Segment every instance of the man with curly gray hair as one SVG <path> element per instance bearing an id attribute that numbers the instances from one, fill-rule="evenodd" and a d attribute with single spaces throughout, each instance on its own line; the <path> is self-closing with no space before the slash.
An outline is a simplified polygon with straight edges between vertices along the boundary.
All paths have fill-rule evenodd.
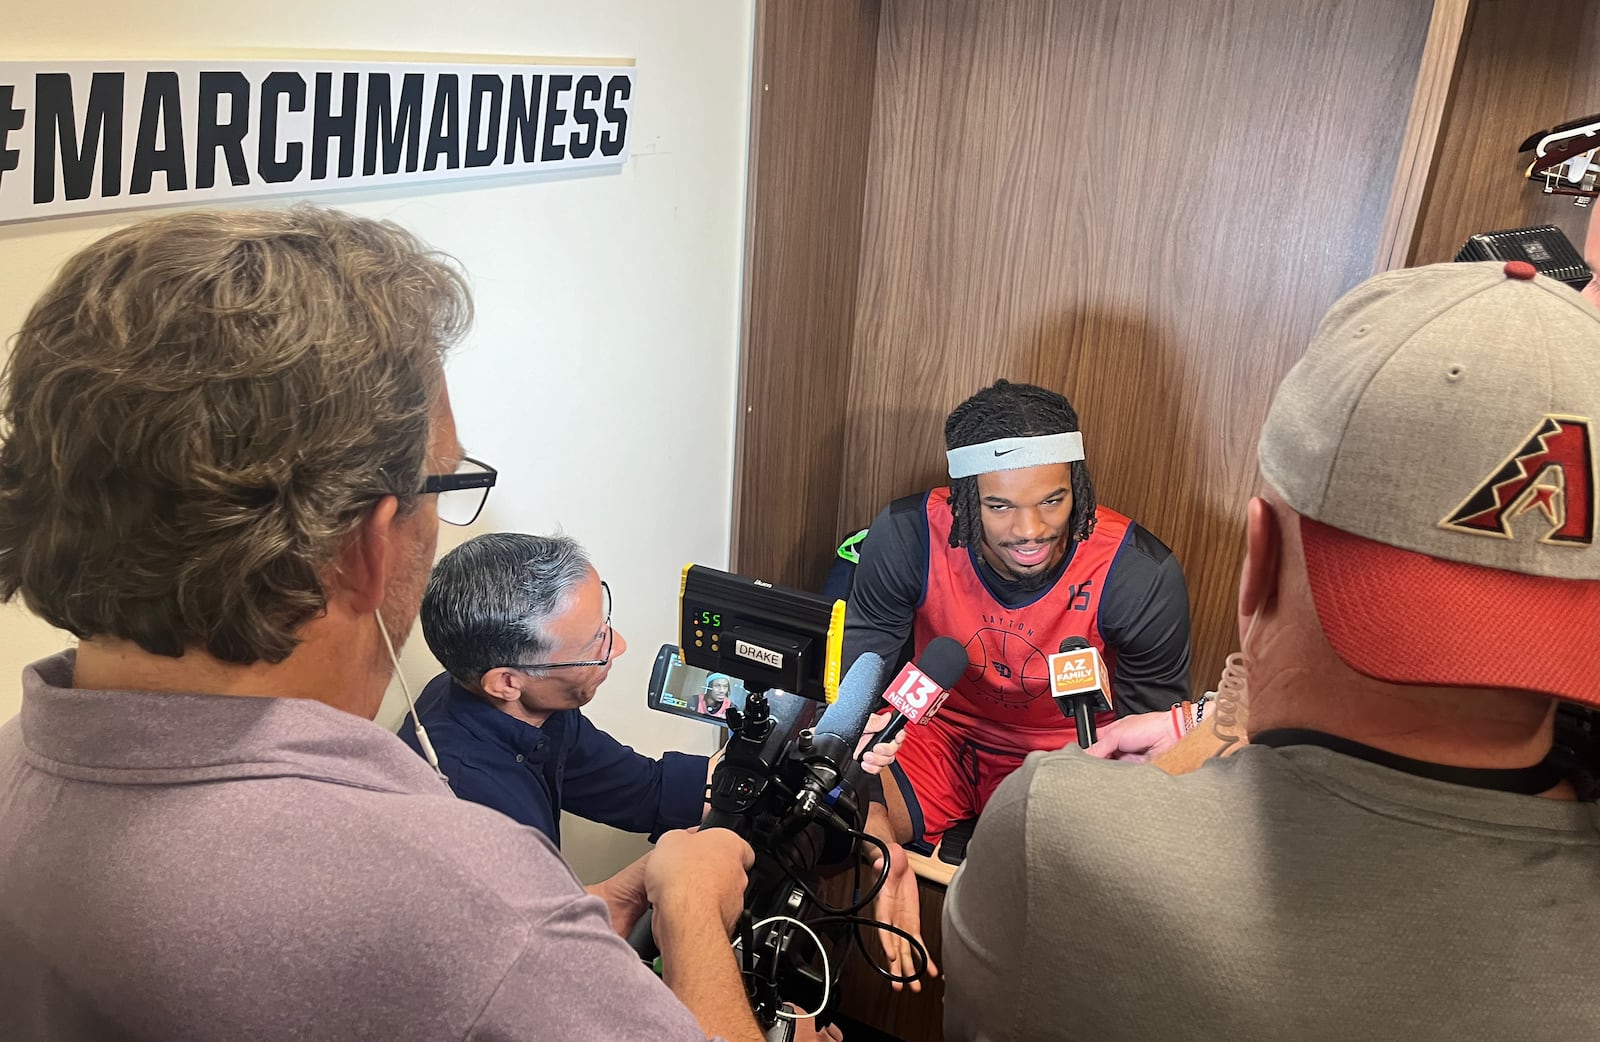
<path id="1" fill-rule="evenodd" d="M 585 893 L 546 838 L 453 796 L 433 770 L 373 721 L 422 595 L 441 520 L 472 521 L 494 473 L 465 459 L 453 423 L 441 359 L 471 316 L 467 287 L 451 266 L 397 226 L 316 209 L 169 214 L 109 235 L 70 260 L 23 322 L 0 387 L 0 594 L 78 637 L 77 647 L 26 668 L 22 715 L 0 727 L 0 1002 L 15 1039 L 387 1038 L 760 1039 L 727 942 L 752 852 L 729 831 L 667 834 L 651 857 Z M 620 938 L 650 899 L 668 988 L 647 971 Z"/>

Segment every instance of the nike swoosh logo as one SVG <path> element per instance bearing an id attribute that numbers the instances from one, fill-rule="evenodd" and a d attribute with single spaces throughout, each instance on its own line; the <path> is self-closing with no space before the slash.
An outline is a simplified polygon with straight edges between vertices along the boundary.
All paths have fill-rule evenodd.
<path id="1" fill-rule="evenodd" d="M 994 450 L 994 454 L 996 457 L 1005 455 L 1018 450 L 1018 448 L 1012 448 L 1014 449 L 1002 450 Z"/>

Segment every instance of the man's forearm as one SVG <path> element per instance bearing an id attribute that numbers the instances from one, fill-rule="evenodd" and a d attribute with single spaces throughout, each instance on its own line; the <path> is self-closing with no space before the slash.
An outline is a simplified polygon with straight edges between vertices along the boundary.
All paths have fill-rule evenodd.
<path id="1" fill-rule="evenodd" d="M 752 1013 L 731 945 L 723 932 L 715 909 L 688 909 L 672 912 L 657 908 L 655 928 L 662 952 L 664 982 L 694 1015 L 707 1037 L 720 1037 L 732 1042 L 763 1042 L 764 1036 Z"/>

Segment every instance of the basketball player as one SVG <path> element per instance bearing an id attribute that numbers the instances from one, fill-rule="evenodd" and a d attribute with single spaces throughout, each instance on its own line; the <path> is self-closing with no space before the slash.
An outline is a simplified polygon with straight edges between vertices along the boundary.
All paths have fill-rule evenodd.
<path id="1" fill-rule="evenodd" d="M 698 713 L 705 716 L 717 718 L 726 718 L 731 692 L 731 679 L 724 674 L 714 673 L 708 676 L 702 691 L 697 697 L 694 709 Z"/>
<path id="2" fill-rule="evenodd" d="M 1096 503 L 1076 413 L 1064 396 L 1039 387 L 1000 381 L 972 396 L 949 415 L 944 428 L 951 485 L 894 501 L 875 519 L 861 552 L 846 615 L 844 662 L 870 650 L 893 662 L 911 638 L 915 655 L 938 635 L 964 642 L 971 666 L 932 722 L 910 728 L 885 790 L 894 838 L 927 853 L 954 824 L 976 818 L 997 785 L 1033 750 L 1057 750 L 1076 741 L 1075 727 L 1050 698 L 1047 659 L 1067 637 L 1084 637 L 1106 657 L 1114 716 L 1168 709 L 1188 696 L 1190 621 L 1185 579 L 1169 547 L 1128 518 Z"/>

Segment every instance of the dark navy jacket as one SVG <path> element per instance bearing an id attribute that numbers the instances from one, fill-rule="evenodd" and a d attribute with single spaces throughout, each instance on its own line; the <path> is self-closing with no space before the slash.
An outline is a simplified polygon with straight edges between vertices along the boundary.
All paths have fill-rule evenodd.
<path id="1" fill-rule="evenodd" d="M 659 761 L 638 753 L 599 729 L 578 710 L 555 711 L 541 727 L 515 719 L 442 674 L 429 683 L 417 701 L 417 709 L 451 787 L 457 796 L 492 808 L 521 823 L 540 830 L 559 846 L 560 810 L 631 832 L 649 833 L 652 839 L 665 831 L 697 825 L 702 817 L 708 757 L 668 751 Z M 408 717 L 399 730 L 400 738 L 420 754 L 420 747 Z"/>

